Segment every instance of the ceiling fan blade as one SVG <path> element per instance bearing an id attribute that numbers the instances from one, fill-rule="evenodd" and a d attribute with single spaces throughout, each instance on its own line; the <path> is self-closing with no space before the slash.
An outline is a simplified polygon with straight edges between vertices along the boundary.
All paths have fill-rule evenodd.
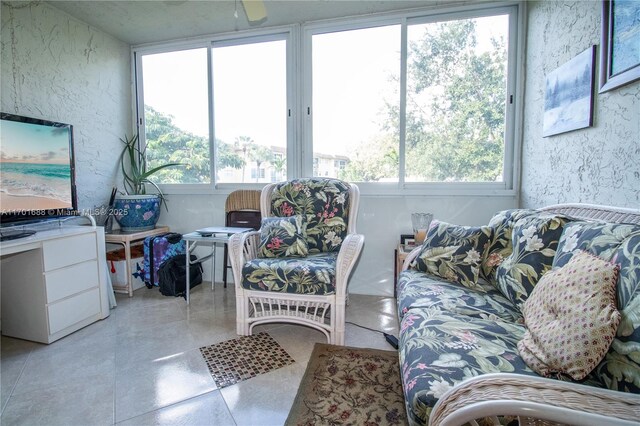
<path id="1" fill-rule="evenodd" d="M 267 16 L 265 5 L 263 0 L 242 0 L 243 7 L 244 7 L 247 18 L 249 22 L 254 23 L 260 22 L 266 20 Z"/>

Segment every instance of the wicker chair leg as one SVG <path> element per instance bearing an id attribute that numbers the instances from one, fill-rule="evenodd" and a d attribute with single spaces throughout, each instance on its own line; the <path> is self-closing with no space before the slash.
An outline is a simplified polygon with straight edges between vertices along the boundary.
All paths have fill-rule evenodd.
<path id="1" fill-rule="evenodd" d="M 248 299 L 242 295 L 236 295 L 236 314 L 237 330 L 237 334 L 245 336 L 249 335 L 249 324 L 246 317 L 248 310 Z"/>
<path id="2" fill-rule="evenodd" d="M 345 338 L 345 302 L 343 298 L 342 300 L 338 300 L 332 308 L 332 322 L 334 331 L 333 332 L 333 339 L 335 345 L 344 346 Z"/>

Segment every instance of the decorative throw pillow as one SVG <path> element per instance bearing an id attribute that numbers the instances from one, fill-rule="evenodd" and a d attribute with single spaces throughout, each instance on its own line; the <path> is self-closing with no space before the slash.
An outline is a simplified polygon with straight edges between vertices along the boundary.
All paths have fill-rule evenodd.
<path id="1" fill-rule="evenodd" d="M 512 233 L 515 223 L 522 218 L 538 214 L 537 210 L 523 209 L 514 209 L 497 212 L 491 219 L 488 226 L 492 228 L 492 232 L 485 258 L 483 258 L 482 265 L 482 274 L 487 281 L 495 285 L 495 271 L 502 261 L 512 253 Z"/>
<path id="2" fill-rule="evenodd" d="M 518 349 L 525 363 L 536 372 L 546 377 L 565 374 L 576 380 L 582 380 L 593 370 L 604 357 L 612 343 L 621 317 L 616 307 L 616 285 L 619 266 L 582 251 L 577 254 L 563 267 L 545 274 L 524 305 L 523 314 L 527 329 L 522 340 L 518 341 Z"/>
<path id="3" fill-rule="evenodd" d="M 260 245 L 258 249 L 258 257 L 266 258 L 283 257 L 306 257 L 308 253 L 308 248 L 306 232 L 306 220 L 304 216 L 300 215 L 286 217 L 275 217 L 263 218 L 261 225 Z"/>
<path id="4" fill-rule="evenodd" d="M 611 259 L 614 253 L 622 243 L 626 239 L 632 234 L 640 231 L 640 226 L 631 224 L 598 223 L 590 222 L 572 222 L 564 227 L 563 233 L 559 242 L 557 251 L 553 261 L 554 268 L 563 266 L 568 263 L 572 256 L 579 251 L 586 251 L 604 259 Z"/>
<path id="5" fill-rule="evenodd" d="M 482 259 L 492 231 L 488 226 L 474 227 L 454 225 L 433 220 L 420 253 L 411 266 L 416 269 L 445 279 L 449 281 L 459 282 L 466 287 L 474 287 L 477 283 Z"/>
<path id="6" fill-rule="evenodd" d="M 564 225 L 569 220 L 562 216 L 540 213 L 536 215 L 522 218 L 515 224 L 512 235 L 512 252 L 498 267 L 496 271 L 496 280 L 498 289 L 516 306 L 520 308 L 527 298 L 542 275 L 551 269 L 553 260 Z"/>
<path id="7" fill-rule="evenodd" d="M 338 252 L 347 233 L 351 201 L 350 196 L 351 184 L 340 180 L 316 177 L 318 178 L 302 178 L 276 184 L 273 190 L 271 201 L 271 211 L 273 216 L 288 217 L 299 214 L 305 215 L 307 222 L 307 240 L 309 253 L 314 254 L 324 252 Z"/>

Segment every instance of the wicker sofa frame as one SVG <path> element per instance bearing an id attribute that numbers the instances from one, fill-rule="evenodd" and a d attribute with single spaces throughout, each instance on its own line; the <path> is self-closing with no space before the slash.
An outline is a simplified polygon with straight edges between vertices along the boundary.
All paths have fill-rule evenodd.
<path id="1" fill-rule="evenodd" d="M 493 373 L 481 375 L 465 381 L 452 388 L 439 399 L 434 408 L 429 419 L 429 425 L 450 426 L 468 423 L 478 425 L 477 420 L 491 419 L 496 426 L 500 424 L 497 416 L 518 416 L 521 425 L 554 425 L 558 424 L 628 426 L 640 424 L 640 395 L 598 388 L 590 386 L 538 377 L 507 373 Z M 600 222 L 640 224 L 640 210 L 587 204 L 557 204 L 538 209 L 542 211 L 562 214 L 580 220 Z M 408 255 L 403 265 L 404 271 L 421 251 L 419 247 Z"/>
<path id="2" fill-rule="evenodd" d="M 324 295 L 296 294 L 270 291 L 246 290 L 242 285 L 242 268 L 245 263 L 257 257 L 257 252 L 260 242 L 260 231 L 232 235 L 229 243 L 230 259 L 234 276 L 236 295 L 237 335 L 250 335 L 254 326 L 265 323 L 282 322 L 305 325 L 321 331 L 327 338 L 329 344 L 344 345 L 345 331 L 345 313 L 347 296 L 348 280 L 364 245 L 364 236 L 356 233 L 356 222 L 359 203 L 359 188 L 355 185 L 350 183 L 349 196 L 350 202 L 347 229 L 347 234 L 340 247 L 336 262 L 335 293 Z M 271 217 L 271 199 L 277 184 L 270 184 L 263 188 L 260 201 L 262 218 Z"/>

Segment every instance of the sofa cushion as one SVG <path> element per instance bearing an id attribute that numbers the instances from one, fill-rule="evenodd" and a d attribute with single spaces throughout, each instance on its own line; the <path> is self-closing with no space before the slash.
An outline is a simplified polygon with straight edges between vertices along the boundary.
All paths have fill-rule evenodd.
<path id="1" fill-rule="evenodd" d="M 618 266 L 586 252 L 579 252 L 565 266 L 548 272 L 541 278 L 524 305 L 523 314 L 527 329 L 523 338 L 517 345 L 522 357 L 529 367 L 543 376 L 548 377 L 565 374 L 576 380 L 581 380 L 589 374 L 604 357 L 611 344 L 620 320 L 620 314 L 616 308 L 616 287 Z"/>
<path id="2" fill-rule="evenodd" d="M 553 260 L 563 228 L 568 219 L 562 216 L 540 213 L 536 215 L 522 218 L 515 224 L 512 235 L 512 243 L 513 251 L 498 267 L 496 271 L 496 279 L 499 290 L 520 309 L 530 293 L 542 275 L 551 269 Z"/>
<path id="3" fill-rule="evenodd" d="M 260 245 L 258 249 L 258 257 L 264 258 L 285 257 L 305 257 L 308 253 L 308 248 L 306 230 L 306 217 L 301 215 L 296 215 L 289 217 L 271 217 L 262 219 L 260 231 Z"/>
<path id="4" fill-rule="evenodd" d="M 481 263 L 491 232 L 488 226 L 475 227 L 455 225 L 433 220 L 421 250 L 416 259 L 412 264 L 413 268 L 445 279 L 449 281 L 458 282 L 467 287 L 472 288 L 477 285 Z"/>
<path id="5" fill-rule="evenodd" d="M 289 181 L 276 185 L 273 191 L 271 202 L 272 209 L 271 214 L 278 217 L 286 217 L 299 214 L 307 217 L 307 240 L 309 248 L 309 253 L 332 252 L 338 252 L 342 243 L 347 234 L 350 200 L 349 192 L 350 188 L 349 184 L 340 180 L 323 178 L 304 178 Z"/>
<path id="6" fill-rule="evenodd" d="M 537 210 L 523 209 L 513 209 L 499 212 L 492 217 L 488 226 L 492 228 L 491 236 L 485 256 L 482 261 L 482 276 L 494 285 L 496 284 L 495 271 L 502 261 L 512 253 L 512 232 L 516 222 L 522 218 L 538 214 Z"/>
<path id="7" fill-rule="evenodd" d="M 427 308 L 438 307 L 440 310 L 479 318 L 512 321 L 516 322 L 522 320 L 521 314 L 496 288 L 481 279 L 473 290 L 456 283 L 451 283 L 415 270 L 407 270 L 402 272 L 398 278 L 397 296 L 398 316 L 400 320 L 413 308 Z"/>
<path id="8" fill-rule="evenodd" d="M 640 233 L 634 233 L 622 243 L 620 247 L 615 251 L 611 261 L 620 265 L 618 280 L 617 301 L 618 309 L 621 314 L 621 320 L 611 347 L 603 360 L 589 376 L 592 380 L 596 381 L 602 386 L 615 390 L 636 393 L 640 393 Z"/>
<path id="9" fill-rule="evenodd" d="M 453 386 L 469 378 L 486 373 L 502 372 L 536 375 L 520 358 L 516 345 L 524 333 L 524 326 L 508 322 L 477 318 L 442 311 L 437 308 L 416 308 L 409 311 L 402 320 L 401 324 L 399 352 L 401 373 L 408 415 L 412 424 L 426 424 L 433 408 L 440 397 Z"/>
<path id="10" fill-rule="evenodd" d="M 612 258 L 614 253 L 622 243 L 626 239 L 632 234 L 640 231 L 640 226 L 636 225 L 628 224 L 596 223 L 592 222 L 572 222 L 565 226 L 559 242 L 557 251 L 553 261 L 553 268 L 561 267 L 568 263 L 573 255 L 581 251 L 586 251 L 607 260 Z"/>
<path id="11" fill-rule="evenodd" d="M 333 294 L 335 290 L 335 280 L 337 253 L 321 253 L 302 258 L 256 258 L 246 263 L 243 267 L 242 272 L 243 280 L 242 284 L 243 288 L 250 290 L 275 291 L 286 293 L 309 294 Z"/>

